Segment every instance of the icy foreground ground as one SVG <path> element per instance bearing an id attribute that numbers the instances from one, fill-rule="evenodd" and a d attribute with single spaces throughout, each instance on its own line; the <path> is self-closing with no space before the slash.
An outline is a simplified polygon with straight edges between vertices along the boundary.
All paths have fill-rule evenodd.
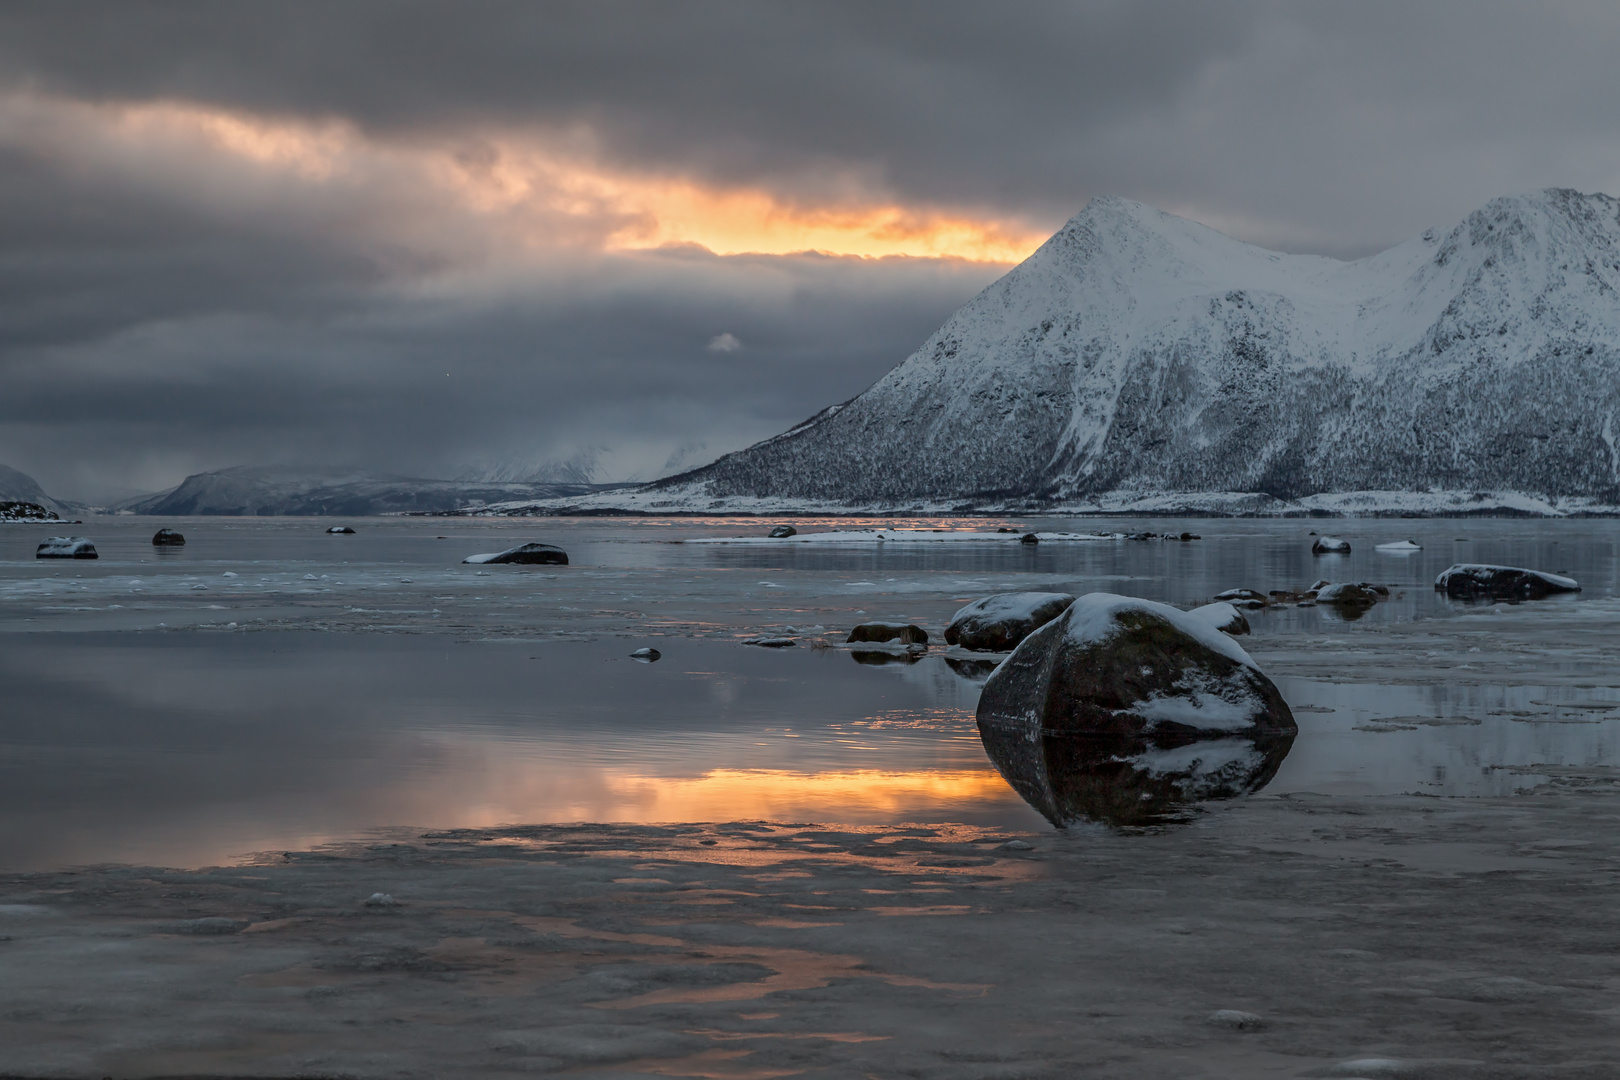
<path id="1" fill-rule="evenodd" d="M 921 348 L 859 397 L 827 409 L 789 431 L 705 467 L 631 491 L 527 504 L 534 510 L 623 507 L 647 512 L 862 509 L 1163 512 L 1618 512 L 1620 491 L 1620 201 L 1551 189 L 1494 200 L 1456 224 L 1355 262 L 1271 252 L 1125 199 L 1097 198 L 1022 264 L 954 314 Z"/>
<path id="2" fill-rule="evenodd" d="M 205 758 L 216 741 L 248 728 L 260 770 L 309 804 L 329 793 L 297 788 L 367 722 L 384 733 L 421 723 L 405 702 L 436 712 L 435 745 L 479 767 L 441 817 L 416 816 L 358 843 L 315 829 L 247 862 L 213 869 L 51 869 L 0 876 L 0 1074 L 28 1076 L 933 1076 L 1597 1078 L 1619 1074 L 1620 959 L 1613 882 L 1620 869 L 1620 671 L 1613 541 L 1607 522 L 1334 522 L 1353 555 L 1311 557 L 1308 522 L 1203 524 L 1203 541 L 790 546 L 664 544 L 660 540 L 763 531 L 758 523 L 397 522 L 329 538 L 326 521 L 189 522 L 185 553 L 154 554 L 149 523 L 112 522 L 94 536 L 103 558 L 84 568 L 33 563 L 34 526 L 0 531 L 0 633 L 18 678 L 39 673 L 88 686 L 125 730 L 151 706 L 188 719 L 191 742 L 164 756 Z M 345 689 L 343 660 L 405 641 L 476 677 L 490 656 L 601 649 L 581 675 L 616 685 L 662 672 L 692 646 L 723 675 L 728 651 L 781 668 L 770 684 L 791 711 L 796 663 L 864 677 L 870 703 L 845 718 L 904 725 L 932 712 L 907 753 L 971 732 L 971 685 L 933 655 L 914 665 L 870 668 L 807 644 L 865 615 L 914 621 L 936 634 L 965 598 L 999 590 L 1123 591 L 1188 608 L 1226 587 L 1298 587 L 1319 576 L 1392 583 L 1392 599 L 1350 622 L 1323 608 L 1263 609 L 1242 645 L 1294 705 L 1302 733 L 1275 782 L 1255 799 L 1209 806 L 1188 825 L 1140 833 L 890 822 L 855 826 L 822 816 L 703 815 L 709 823 L 575 826 L 523 816 L 567 770 L 525 792 L 525 742 L 569 666 L 537 667 L 514 719 L 480 713 L 478 693 L 376 699 Z M 1583 581 L 1580 596 L 1519 605 L 1459 604 L 1433 593 L 1433 574 L 1464 558 L 1564 570 Z M 396 766 L 407 790 L 434 788 L 433 759 L 368 742 L 331 772 L 342 800 L 368 803 L 374 774 Z M 151 652 L 223 641 L 226 661 L 147 680 L 101 663 L 122 641 L 157 641 Z M 5 715 L 7 791 L 20 791 L 64 717 L 35 708 Z M 307 727 L 296 684 L 268 655 L 307 640 L 332 660 L 303 670 L 318 726 L 342 738 L 278 754 Z M 804 768 L 874 739 L 847 726 L 820 740 L 802 713 L 794 734 L 758 751 Z M 475 567 L 455 560 L 528 539 L 568 548 L 570 567 Z M 578 737 L 612 728 L 588 695 L 563 702 Z M 897 710 L 895 689 L 945 679 L 933 709 Z M 802 644 L 776 654 L 739 644 L 760 632 L 793 634 Z M 700 769 L 714 768 L 746 735 L 704 742 Z M 656 734 L 639 727 L 610 756 L 634 759 Z M 1409 536 L 1423 551 L 1380 556 L 1375 544 Z M 228 816 L 199 803 L 166 828 Z M 666 653 L 650 668 L 623 657 L 649 642 Z M 261 695 L 273 708 L 264 729 L 245 722 Z M 580 773 L 566 740 L 541 747 Z M 33 828 L 10 803 L 7 831 Z"/>

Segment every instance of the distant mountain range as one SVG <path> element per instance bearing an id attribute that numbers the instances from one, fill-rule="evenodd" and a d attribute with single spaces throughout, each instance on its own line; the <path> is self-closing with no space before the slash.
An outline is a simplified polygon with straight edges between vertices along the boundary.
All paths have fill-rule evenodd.
<path id="1" fill-rule="evenodd" d="M 175 488 L 97 508 L 49 497 L 31 476 L 0 464 L 0 502 L 13 501 L 37 504 L 68 518 L 90 512 L 132 513 L 159 516 L 217 515 L 224 516 L 361 516 L 413 512 L 432 513 L 479 506 L 486 503 L 588 496 L 624 485 L 581 483 L 503 483 L 435 480 L 395 476 L 379 476 L 352 471 L 241 467 L 192 475 Z"/>
<path id="2" fill-rule="evenodd" d="M 620 486 L 585 483 L 504 483 L 438 480 L 337 471 L 321 472 L 280 468 L 240 467 L 192 475 L 172 490 L 123 503 L 113 509 L 141 514 L 169 516 L 198 515 L 256 516 L 306 515 L 323 516 L 362 516 L 393 513 L 439 512 L 486 503 L 585 496 Z"/>
<path id="3" fill-rule="evenodd" d="M 773 438 L 696 469 L 629 490 L 498 508 L 519 513 L 580 511 L 1011 511 L 1534 513 L 1616 512 L 1620 497 L 1620 202 L 1609 196 L 1554 189 L 1494 200 L 1456 224 L 1355 262 L 1277 253 L 1237 241 L 1201 225 L 1119 198 L 1096 198 L 1032 256 L 953 315 L 922 347 L 867 391 Z"/>

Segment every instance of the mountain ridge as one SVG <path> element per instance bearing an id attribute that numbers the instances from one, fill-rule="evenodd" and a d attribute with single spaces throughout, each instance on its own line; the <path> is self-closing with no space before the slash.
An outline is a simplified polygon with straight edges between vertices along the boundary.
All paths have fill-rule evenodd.
<path id="1" fill-rule="evenodd" d="M 1084 510 L 1176 496 L 1259 495 L 1289 506 L 1359 493 L 1434 494 L 1443 501 L 1496 492 L 1509 502 L 1620 507 L 1620 202 L 1607 195 L 1550 189 L 1492 200 L 1447 230 L 1430 230 L 1388 250 L 1353 261 L 1269 251 L 1117 196 L 1095 199 L 1025 261 L 957 311 L 924 345 L 861 394 L 771 438 L 685 473 L 575 504 L 575 509 L 716 510 L 774 503 L 811 509 Z"/>

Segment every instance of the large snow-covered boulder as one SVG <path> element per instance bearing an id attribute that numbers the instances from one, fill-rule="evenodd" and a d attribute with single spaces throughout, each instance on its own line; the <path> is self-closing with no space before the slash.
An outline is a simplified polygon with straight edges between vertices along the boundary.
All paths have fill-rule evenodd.
<path id="1" fill-rule="evenodd" d="M 966 605 L 955 613 L 943 634 L 947 644 L 977 651 L 1003 652 L 1013 649 L 1032 632 L 1058 616 L 1074 602 L 1072 594 L 1044 592 L 1018 592 L 993 595 Z"/>
<path id="2" fill-rule="evenodd" d="M 542 543 L 532 542 L 516 546 L 501 552 L 472 555 L 462 560 L 464 564 L 523 564 L 568 565 L 568 556 L 563 549 Z"/>
<path id="3" fill-rule="evenodd" d="M 1521 568 L 1482 564 L 1455 564 L 1438 575 L 1434 587 L 1453 597 L 1505 599 L 1540 599 L 1552 594 L 1580 592 L 1580 587 L 1576 580 L 1566 576 Z"/>
<path id="4" fill-rule="evenodd" d="M 36 558 L 97 559 L 98 554 L 92 542 L 85 537 L 51 537 L 40 543 L 36 550 Z"/>
<path id="5" fill-rule="evenodd" d="M 1231 603 L 1217 601 L 1191 610 L 1187 614 L 1203 619 L 1219 630 L 1233 636 L 1250 634 L 1251 627 L 1245 616 Z"/>
<path id="6" fill-rule="evenodd" d="M 1029 635 L 986 681 L 976 715 L 981 726 L 1012 728 L 1033 737 L 1040 732 L 1112 736 L 1184 739 L 1236 735 L 1293 735 L 1298 728 L 1278 689 L 1239 645 L 1204 619 L 1161 603 L 1104 593 L 1090 593 L 1077 599 L 1063 614 Z"/>

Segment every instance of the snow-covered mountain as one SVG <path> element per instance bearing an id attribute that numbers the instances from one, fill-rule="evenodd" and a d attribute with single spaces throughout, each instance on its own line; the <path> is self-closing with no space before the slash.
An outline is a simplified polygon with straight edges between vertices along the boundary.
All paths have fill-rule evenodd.
<path id="1" fill-rule="evenodd" d="M 698 469 L 586 503 L 641 509 L 1157 509 L 1290 506 L 1360 509 L 1576 508 L 1620 503 L 1620 200 L 1552 189 L 1492 201 L 1449 230 L 1430 232 L 1382 253 L 1355 261 L 1275 253 L 1123 198 L 1097 198 L 1028 259 L 953 315 L 921 348 L 864 393 L 772 438 Z"/>

